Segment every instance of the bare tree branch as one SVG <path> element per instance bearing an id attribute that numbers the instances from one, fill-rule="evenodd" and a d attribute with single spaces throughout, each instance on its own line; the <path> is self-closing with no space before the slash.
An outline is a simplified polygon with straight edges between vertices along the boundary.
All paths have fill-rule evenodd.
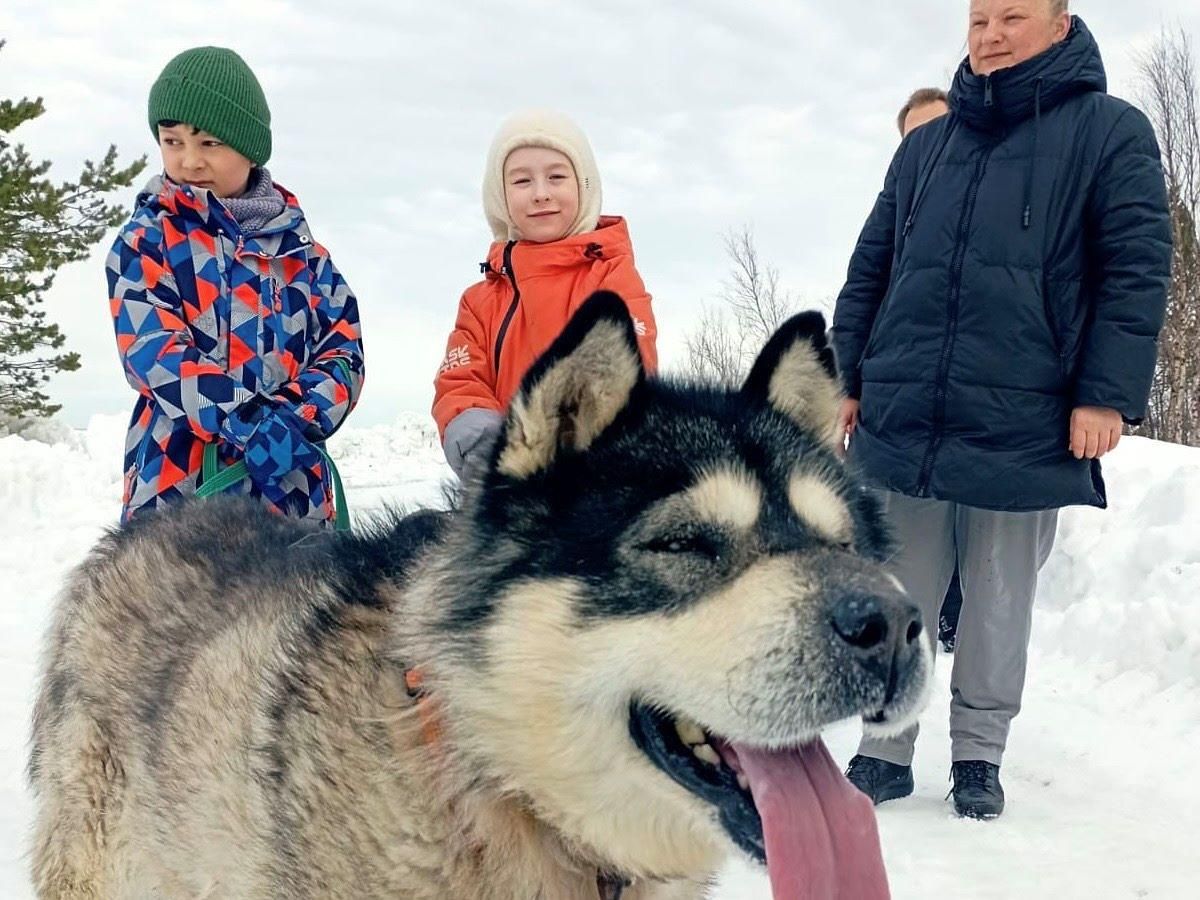
<path id="1" fill-rule="evenodd" d="M 687 372 L 692 376 L 703 379 L 714 379 L 727 384 L 735 383 L 746 375 L 756 353 L 779 326 L 797 307 L 796 299 L 780 287 L 778 269 L 761 262 L 756 249 L 752 230 L 746 225 L 739 231 L 730 231 L 723 240 L 730 265 L 729 276 L 723 281 L 716 299 L 716 307 L 705 307 L 696 330 L 686 337 L 688 352 Z"/>
<path id="2" fill-rule="evenodd" d="M 1197 239 L 1197 220 L 1200 215 L 1200 94 L 1197 83 L 1196 60 L 1189 37 L 1180 29 L 1164 30 L 1157 41 L 1139 60 L 1143 104 L 1158 134 L 1171 211 L 1173 236 L 1175 244 L 1170 289 L 1164 327 L 1159 340 L 1159 356 L 1146 419 L 1136 432 L 1157 439 L 1193 445 L 1200 444 L 1200 243 Z"/>

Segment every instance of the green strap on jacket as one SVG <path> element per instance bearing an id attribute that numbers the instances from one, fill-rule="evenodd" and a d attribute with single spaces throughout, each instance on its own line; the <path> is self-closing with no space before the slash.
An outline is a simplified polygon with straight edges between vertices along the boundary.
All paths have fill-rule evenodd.
<path id="1" fill-rule="evenodd" d="M 205 444 L 202 461 L 201 482 L 195 496 L 202 499 L 221 493 L 248 477 L 248 472 L 245 462 L 241 460 L 221 470 L 215 442 Z M 323 448 L 319 446 L 317 448 L 329 470 L 333 482 L 335 511 L 334 528 L 338 531 L 350 531 L 350 519 L 343 486 L 338 470 L 333 461 Z"/>

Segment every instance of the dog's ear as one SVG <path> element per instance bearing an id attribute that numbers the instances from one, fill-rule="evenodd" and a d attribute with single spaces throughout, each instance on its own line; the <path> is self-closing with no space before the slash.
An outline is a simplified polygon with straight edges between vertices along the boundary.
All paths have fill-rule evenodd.
<path id="1" fill-rule="evenodd" d="M 795 315 L 780 326 L 759 355 L 741 390 L 748 401 L 764 403 L 787 416 L 824 443 L 836 447 L 841 441 L 837 420 L 842 394 L 833 353 L 827 342 L 825 320 L 819 312 L 811 311 Z"/>
<path id="2" fill-rule="evenodd" d="M 496 463 L 498 471 L 513 478 L 525 478 L 546 469 L 563 449 L 585 451 L 628 405 L 645 377 L 632 319 L 623 300 L 613 292 L 599 291 L 585 301 L 556 340 L 529 370 L 511 401 Z"/>

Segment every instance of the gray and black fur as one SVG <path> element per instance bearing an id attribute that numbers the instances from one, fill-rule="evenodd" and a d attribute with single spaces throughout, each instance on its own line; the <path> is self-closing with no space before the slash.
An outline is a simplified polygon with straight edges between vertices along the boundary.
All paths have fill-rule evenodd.
<path id="1" fill-rule="evenodd" d="M 674 732 L 692 724 L 712 739 L 785 746 L 809 740 L 834 719 L 862 715 L 876 728 L 903 728 L 919 708 L 930 662 L 916 613 L 880 565 L 889 548 L 877 503 L 842 466 L 835 449 L 836 381 L 820 315 L 797 316 L 771 339 L 743 387 L 736 390 L 646 377 L 626 307 L 614 294 L 591 298 L 526 377 L 495 443 L 471 472 L 455 510 L 396 516 L 352 537 L 317 532 L 233 498 L 199 502 L 145 516 L 104 538 L 68 581 L 51 632 L 35 714 L 30 774 L 38 804 L 32 875 L 40 898 L 206 897 L 273 898 L 596 898 L 599 885 L 626 883 L 625 900 L 697 898 L 732 847 L 762 857 L 752 800 L 731 779 L 678 757 Z M 420 672 L 419 692 L 404 676 Z"/>

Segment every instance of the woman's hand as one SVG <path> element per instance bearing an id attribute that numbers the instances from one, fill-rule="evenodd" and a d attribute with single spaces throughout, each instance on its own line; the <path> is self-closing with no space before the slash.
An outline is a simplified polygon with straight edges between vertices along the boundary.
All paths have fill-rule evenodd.
<path id="1" fill-rule="evenodd" d="M 1076 459 L 1098 459 L 1117 446 L 1122 432 L 1122 418 L 1118 411 L 1110 408 L 1091 406 L 1082 406 L 1074 409 L 1071 415 L 1069 448 Z"/>
<path id="2" fill-rule="evenodd" d="M 838 431 L 843 436 L 842 447 L 843 454 L 849 440 L 857 425 L 860 405 L 860 401 L 852 398 L 845 398 L 841 404 L 838 416 Z"/>

